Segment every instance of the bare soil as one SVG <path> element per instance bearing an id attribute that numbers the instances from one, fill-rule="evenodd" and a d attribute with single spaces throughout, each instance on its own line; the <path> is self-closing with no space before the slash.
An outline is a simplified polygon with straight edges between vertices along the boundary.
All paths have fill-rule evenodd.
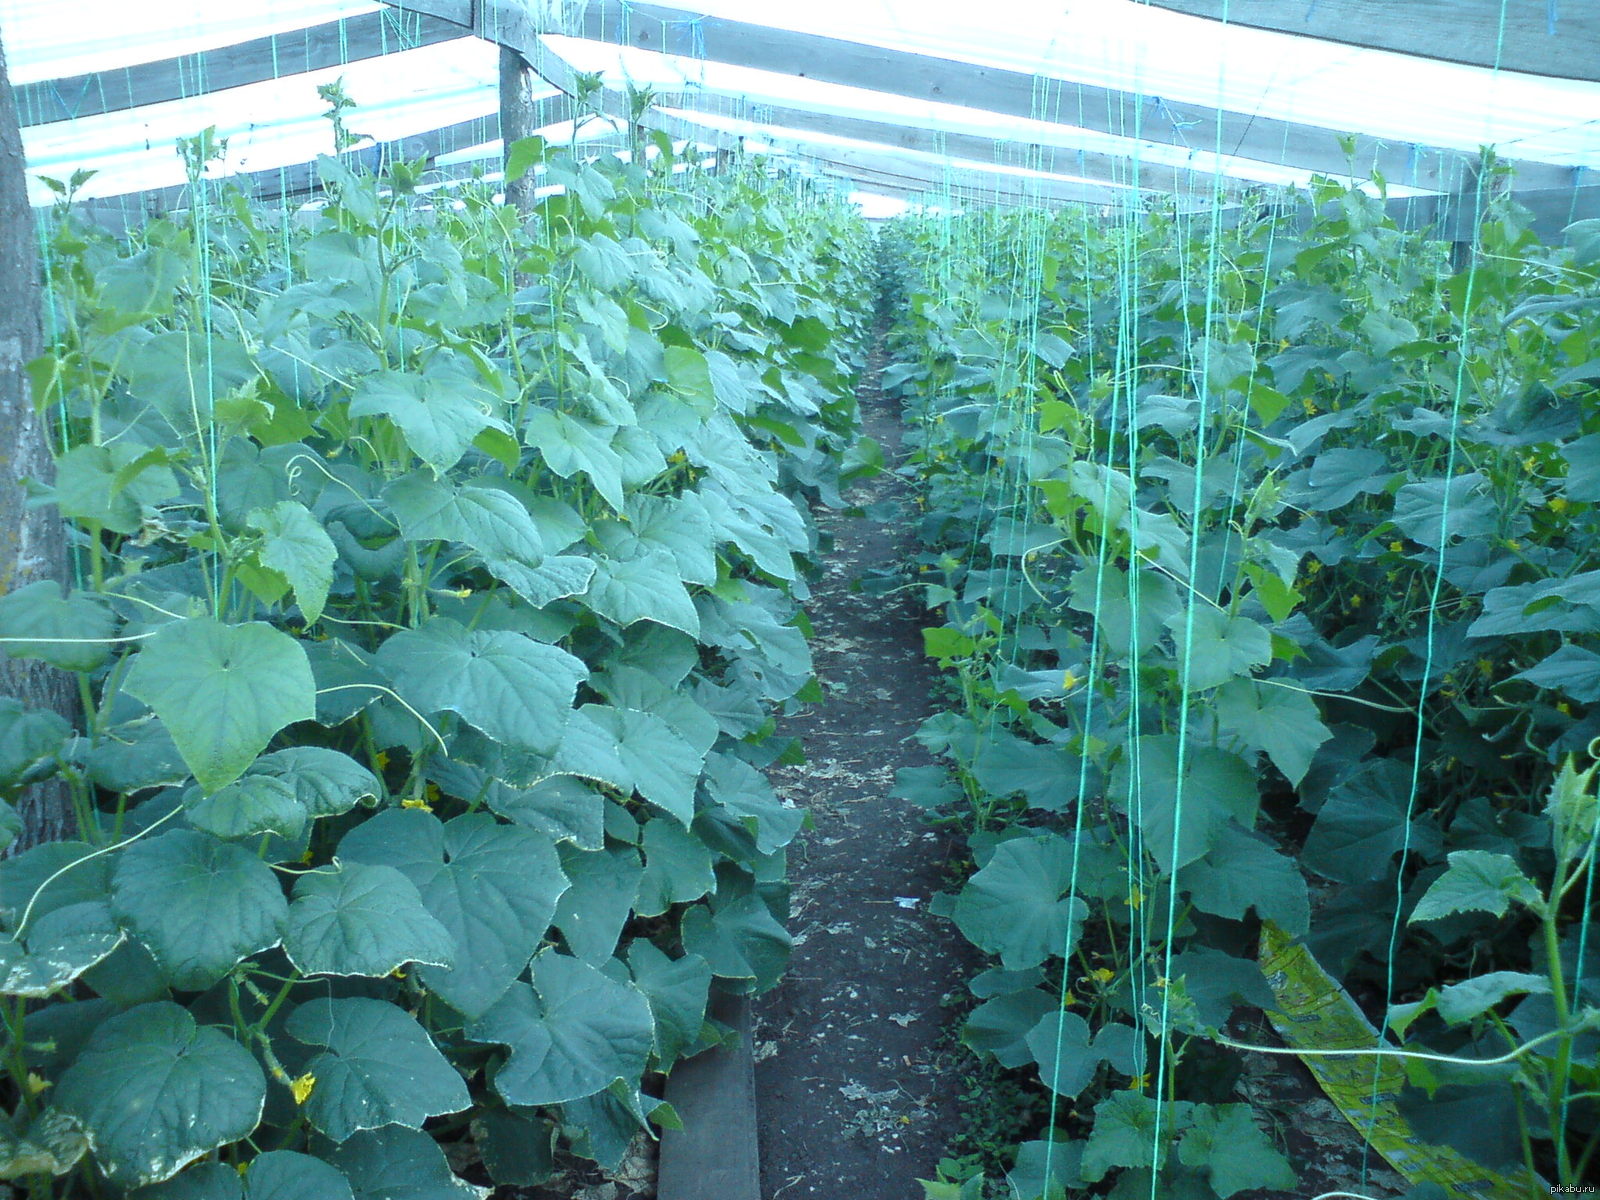
<path id="1" fill-rule="evenodd" d="M 962 853 L 958 842 L 929 828 L 914 805 L 890 797 L 896 769 L 932 761 L 911 736 L 930 711 L 934 677 L 922 651 L 923 612 L 909 591 L 882 597 L 853 592 L 851 584 L 865 572 L 903 562 L 914 548 L 909 503 L 906 519 L 881 523 L 841 513 L 823 513 L 819 521 L 835 542 L 808 610 L 815 629 L 814 656 L 828 701 L 789 721 L 782 732 L 802 738 L 808 762 L 771 772 L 780 794 L 811 811 L 816 827 L 791 851 L 793 960 L 783 984 L 756 1003 L 756 1075 L 764 1199 L 922 1200 L 917 1178 L 928 1178 L 960 1126 L 954 1086 L 939 1062 L 939 1045 L 975 960 L 951 924 L 927 912 L 929 897 L 951 885 L 949 861 Z M 882 354 L 876 355 L 860 393 L 865 432 L 879 442 L 892 468 L 899 456 L 901 417 L 876 388 Z M 861 507 L 907 497 L 906 485 L 890 471 L 862 483 L 846 498 Z"/>

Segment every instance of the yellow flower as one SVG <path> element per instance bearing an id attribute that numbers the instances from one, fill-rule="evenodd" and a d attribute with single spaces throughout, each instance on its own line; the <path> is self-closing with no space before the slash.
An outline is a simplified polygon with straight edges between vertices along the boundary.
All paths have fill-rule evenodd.
<path id="1" fill-rule="evenodd" d="M 296 1105 L 304 1105 L 312 1094 L 317 1082 L 316 1078 L 313 1074 L 307 1073 L 291 1081 L 289 1086 Z"/>
<path id="2" fill-rule="evenodd" d="M 1520 541 L 1513 539 L 1508 539 L 1505 544 L 1507 549 L 1515 551 L 1520 551 L 1521 547 Z"/>
<path id="3" fill-rule="evenodd" d="M 1062 993 L 1061 1002 L 1063 1008 L 1069 1008 L 1077 1003 L 1077 998 L 1072 990 L 1068 989 Z"/>
<path id="4" fill-rule="evenodd" d="M 1078 685 L 1080 681 L 1076 675 L 1070 669 L 1063 672 L 1062 683 L 1062 687 L 1063 691 L 1070 691 Z"/>
<path id="5" fill-rule="evenodd" d="M 1565 512 L 1569 508 L 1569 503 L 1564 496 L 1554 496 L 1548 502 L 1548 506 L 1551 511 L 1559 515 Z"/>
<path id="6" fill-rule="evenodd" d="M 1356 609 L 1362 606 L 1362 597 L 1359 595 L 1355 595 L 1350 598 L 1349 605 L 1350 609 Z"/>
<path id="7" fill-rule="evenodd" d="M 681 450 L 674 452 L 668 456 L 668 462 L 675 465 L 680 464 L 686 461 L 686 454 Z"/>
<path id="8" fill-rule="evenodd" d="M 1321 560 L 1313 559 L 1306 565 L 1305 571 L 1308 576 L 1313 576 L 1320 572 L 1322 568 Z"/>
<path id="9" fill-rule="evenodd" d="M 1091 972 L 1091 976 L 1094 980 L 1103 984 L 1109 982 L 1115 977 L 1115 973 L 1109 969 L 1103 968 L 1097 968 Z"/>
<path id="10" fill-rule="evenodd" d="M 1149 1075 L 1147 1073 L 1137 1075 L 1131 1078 L 1127 1086 L 1127 1090 L 1132 1091 L 1143 1091 L 1149 1084 Z"/>
<path id="11" fill-rule="evenodd" d="M 404 809 L 415 809 L 431 813 L 433 809 L 426 799 L 419 797 L 408 797 L 401 800 L 401 807 Z"/>
<path id="12" fill-rule="evenodd" d="M 28 1093 L 32 1096 L 37 1096 L 53 1085 L 51 1081 L 46 1080 L 34 1071 L 27 1074 L 26 1083 Z"/>
<path id="13" fill-rule="evenodd" d="M 1138 909 L 1142 904 L 1143 896 L 1142 891 L 1138 888 L 1134 888 L 1126 900 L 1130 907 Z"/>
<path id="14" fill-rule="evenodd" d="M 1571 715 L 1571 707 L 1569 703 L 1565 701 L 1559 701 L 1556 706 L 1557 710 L 1564 715 Z"/>
<path id="15" fill-rule="evenodd" d="M 454 589 L 451 594 L 457 598 L 464 599 L 469 598 L 473 593 L 473 589 L 469 588 Z"/>
<path id="16" fill-rule="evenodd" d="M 374 759 L 376 766 L 379 771 L 386 769 L 389 764 L 390 759 L 387 751 L 379 750 Z"/>
<path id="17" fill-rule="evenodd" d="M 1389 545 L 1390 552 L 1399 553 L 1403 552 L 1403 543 L 1399 541 L 1392 541 Z"/>

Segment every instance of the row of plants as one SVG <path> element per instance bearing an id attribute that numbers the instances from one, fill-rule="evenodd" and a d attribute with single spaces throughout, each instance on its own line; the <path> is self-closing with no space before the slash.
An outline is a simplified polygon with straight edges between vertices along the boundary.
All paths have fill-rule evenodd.
<path id="1" fill-rule="evenodd" d="M 46 247 L 53 348 L 32 367 L 37 403 L 61 421 L 57 481 L 36 496 L 70 523 L 81 578 L 68 591 L 46 582 L 0 597 L 0 644 L 77 676 L 82 724 L 0 700 L 0 796 L 55 780 L 69 787 L 78 836 L 17 854 L 0 877 L 1 1175 L 33 1200 L 59 1195 L 437 1200 L 544 1181 L 562 1153 L 613 1166 L 640 1132 L 676 1124 L 656 1085 L 673 1064 L 727 1036 L 706 1014 L 709 993 L 771 987 L 787 957 L 785 849 L 806 818 L 775 795 L 761 768 L 796 751 L 774 735 L 774 713 L 814 695 L 801 570 L 818 545 L 808 510 L 862 467 L 853 390 L 869 321 L 870 239 L 855 211 L 742 172 L 676 171 L 666 141 L 650 166 L 580 159 L 534 139 L 512 148 L 510 178 L 540 170 L 546 194 L 529 214 L 499 204 L 487 182 L 435 188 L 420 162 L 363 175 L 343 156 L 322 159 L 323 203 L 299 213 L 265 211 L 203 179 L 219 145 L 209 133 L 182 145 L 197 203 L 119 244 L 74 219 L 69 182 Z"/>
<path id="2" fill-rule="evenodd" d="M 912 582 L 935 615 L 926 650 L 946 671 L 951 701 L 919 734 L 941 765 L 901 772 L 900 793 L 969 832 L 973 871 L 943 909 L 993 964 L 973 981 L 965 1044 L 1043 1091 L 1048 1117 L 1006 1160 L 1009 1196 L 1209 1197 L 1296 1186 L 1283 1146 L 1236 1094 L 1252 1012 L 1275 1005 L 1255 954 L 1263 926 L 1276 926 L 1363 999 L 1386 1044 L 1416 1050 L 1399 1104 L 1424 1142 L 1447 1142 L 1487 1168 L 1576 1184 L 1600 1167 L 1600 953 L 1594 945 L 1596 810 L 1592 745 L 1600 726 L 1600 222 L 1580 222 L 1544 245 L 1512 202 L 1488 201 L 1471 254 L 1393 224 L 1377 196 L 1321 180 L 1300 228 L 1267 210 L 1222 215 L 982 213 L 901 221 L 879 240 L 887 291 L 904 297 L 887 381 L 913 420 L 923 549 Z M 930 1197 L 982 1197 L 986 1162 L 948 1162 Z"/>

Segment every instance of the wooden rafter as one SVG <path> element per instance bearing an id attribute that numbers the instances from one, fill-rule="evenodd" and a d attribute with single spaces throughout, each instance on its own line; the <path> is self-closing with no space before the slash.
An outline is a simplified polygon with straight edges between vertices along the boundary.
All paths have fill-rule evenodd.
<path id="1" fill-rule="evenodd" d="M 1352 135 L 1353 154 L 1347 156 L 1337 131 L 1258 115 L 1164 101 L 1160 98 L 815 35 L 728 20 L 656 5 L 594 0 L 582 12 L 582 37 L 659 52 L 697 55 L 707 60 L 918 99 L 955 104 L 996 114 L 1052 120 L 1109 134 L 1188 147 L 1219 150 L 1223 154 L 1336 175 L 1377 171 L 1394 183 L 1440 191 L 1455 190 L 1467 176 L 1477 155 L 1451 149 Z M 1555 187 L 1564 184 L 1566 168 L 1525 160 L 1517 163 L 1520 187 Z M 481 0 L 491 24 L 509 33 L 517 21 L 506 18 L 507 0 Z"/>
<path id="2" fill-rule="evenodd" d="M 117 69 L 33 83 L 16 88 L 20 124 L 28 126 L 81 118 L 175 100 L 380 56 L 384 53 L 436 44 L 468 35 L 471 31 L 455 21 L 417 11 L 414 2 L 387 9 L 203 52 Z"/>
<path id="3" fill-rule="evenodd" d="M 930 153 L 976 162 L 1026 168 L 1052 174 L 1150 190 L 1184 194 L 1200 191 L 1209 196 L 1215 183 L 1222 182 L 1225 191 L 1236 190 L 1238 179 L 1227 175 L 1218 180 L 1210 172 L 1163 163 L 1135 161 L 1134 157 L 1087 151 L 1060 144 L 1001 139 L 907 123 L 911 118 L 873 119 L 787 106 L 741 105 L 730 110 L 726 99 L 707 93 L 674 92 L 656 97 L 657 106 L 684 115 L 703 114 L 754 123 L 773 130 L 762 136 L 780 140 L 798 135 L 841 137 L 897 149 Z"/>
<path id="4" fill-rule="evenodd" d="M 1600 81 L 1600 5 L 1588 0 L 1556 4 L 1548 0 L 1315 0 L 1144 0 L 1151 6 L 1240 25 L 1483 67 L 1589 81 Z"/>

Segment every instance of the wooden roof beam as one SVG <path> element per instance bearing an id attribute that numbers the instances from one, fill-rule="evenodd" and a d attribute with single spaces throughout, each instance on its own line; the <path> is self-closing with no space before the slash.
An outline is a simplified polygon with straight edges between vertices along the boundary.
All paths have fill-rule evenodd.
<path id="1" fill-rule="evenodd" d="M 417 48 L 466 37 L 472 30 L 454 21 L 419 11 L 414 1 L 388 9 L 193 54 L 123 68 L 32 83 L 15 88 L 20 123 L 26 127 L 114 112 L 180 99 L 371 58 L 396 50 Z"/>
<path id="2" fill-rule="evenodd" d="M 935 154 L 975 162 L 1026 168 L 1048 173 L 1149 190 L 1184 194 L 1209 193 L 1219 183 L 1225 195 L 1236 194 L 1241 183 L 1237 177 L 1142 160 L 1135 166 L 1133 158 L 1044 143 L 998 139 L 887 120 L 866 119 L 786 106 L 746 105 L 731 113 L 715 106 L 719 99 L 715 94 L 678 92 L 656 96 L 655 103 L 663 109 L 702 113 L 771 128 L 755 135 L 777 141 L 792 137 L 793 133 L 841 137 L 891 148 Z"/>
<path id="3" fill-rule="evenodd" d="M 970 107 L 979 111 L 1055 121 L 1113 135 L 1204 150 L 1338 176 L 1378 171 L 1393 183 L 1436 191 L 1458 189 L 1477 160 L 1477 153 L 1353 135 L 1354 154 L 1347 159 L 1337 131 L 1252 114 L 1164 101 L 1157 97 L 813 35 L 624 0 L 593 0 L 582 10 L 580 37 L 653 51 L 686 55 L 802 78 Z M 480 0 L 480 37 L 533 27 L 513 0 Z M 1519 160 L 1519 187 L 1561 187 L 1568 168 Z M 541 56 L 539 48 L 517 45 L 526 55 Z"/>
<path id="4" fill-rule="evenodd" d="M 1238 25 L 1458 63 L 1577 80 L 1600 81 L 1600 5 L 1582 0 L 1556 5 L 1546 0 L 1317 0 L 1313 3 L 1278 0 L 1146 0 L 1151 6 Z"/>

